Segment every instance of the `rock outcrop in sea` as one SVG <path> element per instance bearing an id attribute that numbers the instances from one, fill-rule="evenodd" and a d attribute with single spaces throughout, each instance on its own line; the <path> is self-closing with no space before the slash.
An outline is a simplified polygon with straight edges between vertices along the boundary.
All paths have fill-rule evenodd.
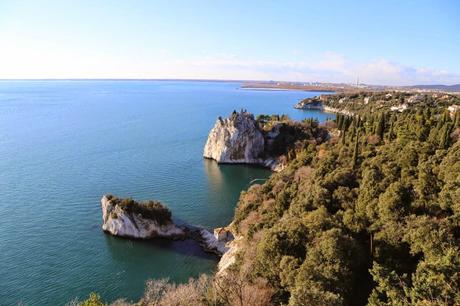
<path id="1" fill-rule="evenodd" d="M 270 169 L 273 171 L 279 171 L 283 169 L 283 165 L 279 163 L 277 157 L 268 155 L 267 150 L 272 144 L 274 139 L 279 135 L 279 125 L 275 125 L 271 131 L 265 132 L 261 130 L 257 121 L 252 114 L 244 110 L 238 112 L 234 111 L 229 118 L 222 119 L 220 116 L 211 130 L 204 148 L 204 158 L 213 159 L 219 163 L 250 164 L 262 166 Z"/>
<path id="2" fill-rule="evenodd" d="M 262 163 L 261 155 L 263 154 L 265 141 L 262 133 L 259 129 L 256 121 L 253 115 L 245 111 L 233 112 L 229 118 L 222 119 L 220 116 L 209 134 L 207 141 L 204 148 L 204 157 L 216 160 L 219 163 L 235 163 L 258 164 Z"/>
<path id="3" fill-rule="evenodd" d="M 321 130 L 316 131 L 311 125 L 290 120 L 287 116 L 270 115 L 260 115 L 257 119 L 249 112 L 243 110 L 239 112 L 234 111 L 229 118 L 223 119 L 220 116 L 211 130 L 204 148 L 203 157 L 213 159 L 219 163 L 240 163 L 257 165 L 265 167 L 277 172 L 284 169 L 286 162 L 286 156 L 290 150 L 294 150 L 298 142 L 313 141 L 318 143 L 324 141 L 328 135 Z"/>
<path id="4" fill-rule="evenodd" d="M 105 231 L 113 235 L 122 237 L 144 239 L 159 237 L 176 239 L 185 237 L 185 231 L 173 223 L 170 211 L 160 203 L 155 201 L 151 201 L 144 203 L 139 203 L 130 199 L 121 199 L 111 195 L 104 195 L 101 200 L 102 214 L 103 221 L 102 228 Z"/>
<path id="5" fill-rule="evenodd" d="M 110 195 L 104 195 L 101 200 L 101 204 L 103 221 L 102 228 L 104 231 L 113 235 L 127 238 L 146 239 L 158 238 L 179 239 L 194 239 L 202 246 L 205 251 L 214 253 L 220 257 L 229 250 L 228 243 L 232 241 L 234 237 L 229 228 L 218 228 L 214 229 L 214 234 L 203 228 L 187 224 L 176 225 L 171 218 L 171 213 L 168 208 L 156 201 L 138 202 L 131 199 L 123 199 Z"/>

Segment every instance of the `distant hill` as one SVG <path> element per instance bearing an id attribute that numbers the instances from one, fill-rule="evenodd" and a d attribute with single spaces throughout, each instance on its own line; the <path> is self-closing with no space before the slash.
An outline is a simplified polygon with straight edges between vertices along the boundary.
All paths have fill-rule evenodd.
<path id="1" fill-rule="evenodd" d="M 452 85 L 421 85 L 409 86 L 409 88 L 417 89 L 432 90 L 437 90 L 453 92 L 460 92 L 460 84 L 456 84 Z"/>

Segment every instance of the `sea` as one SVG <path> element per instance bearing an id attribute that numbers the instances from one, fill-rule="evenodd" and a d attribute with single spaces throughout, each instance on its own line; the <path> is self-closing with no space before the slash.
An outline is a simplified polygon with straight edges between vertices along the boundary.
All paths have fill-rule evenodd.
<path id="1" fill-rule="evenodd" d="M 297 110 L 292 107 L 299 100 L 322 93 L 299 91 L 274 91 L 242 89 L 238 82 L 125 80 L 2 80 L 0 84 L 0 305 L 64 305 L 74 299 L 84 299 L 91 292 L 97 292 L 107 303 L 120 298 L 135 302 L 143 295 L 146 280 L 166 278 L 173 282 L 184 282 L 203 273 L 213 273 L 219 260 L 215 255 L 204 252 L 194 241 L 132 240 L 110 236 L 101 230 L 102 219 L 100 198 L 107 193 L 139 200 L 157 199 L 170 208 L 175 219 L 210 229 L 227 225 L 232 219 L 239 196 L 255 179 L 266 179 L 271 173 L 265 169 L 242 165 L 219 165 L 213 161 L 202 159 L 203 149 L 208 133 L 219 116 L 226 117 L 234 110 L 245 109 L 255 114 L 288 114 L 292 119 L 317 118 L 320 122 L 334 116 L 318 111 Z"/>

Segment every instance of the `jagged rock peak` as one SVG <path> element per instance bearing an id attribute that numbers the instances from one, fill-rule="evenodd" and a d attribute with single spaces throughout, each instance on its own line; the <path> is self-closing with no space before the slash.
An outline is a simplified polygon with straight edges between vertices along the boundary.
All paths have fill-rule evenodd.
<path id="1" fill-rule="evenodd" d="M 203 157 L 213 159 L 220 163 L 252 163 L 257 164 L 261 162 L 260 156 L 264 150 L 264 138 L 263 134 L 259 129 L 257 122 L 252 114 L 244 110 L 238 112 L 234 111 L 229 118 L 222 119 L 220 116 L 209 134 L 204 150 Z"/>

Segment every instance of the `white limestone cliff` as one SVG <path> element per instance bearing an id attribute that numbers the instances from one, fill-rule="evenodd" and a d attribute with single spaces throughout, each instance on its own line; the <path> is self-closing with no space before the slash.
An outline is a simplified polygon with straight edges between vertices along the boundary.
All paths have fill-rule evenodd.
<path id="1" fill-rule="evenodd" d="M 218 263 L 217 271 L 217 275 L 224 275 L 229 267 L 236 262 L 237 255 L 241 248 L 240 245 L 242 241 L 243 237 L 234 236 L 231 230 L 231 224 L 226 227 L 218 228 L 214 229 L 214 234 L 204 229 L 200 231 L 205 248 L 209 250 L 214 252 L 221 257 Z"/>
<path id="2" fill-rule="evenodd" d="M 259 129 L 256 121 L 253 115 L 245 111 L 235 112 L 228 118 L 224 119 L 219 117 L 209 134 L 204 150 L 204 157 L 216 160 L 219 163 L 236 163 L 259 164 L 263 162 L 260 157 L 264 150 L 264 137 L 262 133 Z"/>
<path id="3" fill-rule="evenodd" d="M 228 243 L 232 241 L 234 237 L 231 231 L 227 228 L 214 228 L 214 234 L 205 229 L 201 229 L 200 232 L 205 248 L 209 250 L 214 252 L 219 255 L 223 255 L 229 250 Z"/>
<path id="4" fill-rule="evenodd" d="M 161 224 L 155 220 L 143 217 L 141 214 L 135 213 L 130 213 L 109 196 L 104 195 L 101 200 L 101 205 L 103 216 L 103 222 L 102 229 L 107 232 L 115 236 L 119 236 L 123 237 L 145 239 L 157 237 L 174 238 L 182 238 L 185 234 L 183 230 L 175 225 L 171 220 L 167 220 Z"/>

